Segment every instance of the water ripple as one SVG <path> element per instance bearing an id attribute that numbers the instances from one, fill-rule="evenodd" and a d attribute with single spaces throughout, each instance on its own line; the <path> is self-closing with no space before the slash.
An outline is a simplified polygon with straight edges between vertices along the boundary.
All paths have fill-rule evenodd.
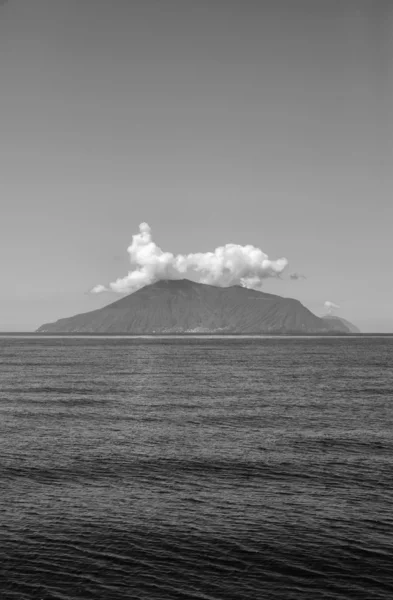
<path id="1" fill-rule="evenodd" d="M 49 339 L 4 339 L 0 339 L 0 598 L 21 600 L 134 599 L 259 600 L 390 600 L 393 596 L 393 495 L 391 482 L 393 446 L 392 372 L 390 362 L 393 341 L 388 338 L 220 340 Z"/>

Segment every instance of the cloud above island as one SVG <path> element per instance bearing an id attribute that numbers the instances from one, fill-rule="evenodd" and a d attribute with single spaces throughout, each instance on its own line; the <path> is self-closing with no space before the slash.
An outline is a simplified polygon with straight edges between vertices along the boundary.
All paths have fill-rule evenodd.
<path id="1" fill-rule="evenodd" d="M 339 305 L 334 303 L 334 302 L 329 301 L 325 301 L 324 306 L 327 315 L 328 314 L 329 315 L 334 314 L 335 311 L 341 308 L 340 307 Z"/>
<path id="2" fill-rule="evenodd" d="M 261 288 L 264 279 L 271 277 L 278 277 L 287 266 L 288 262 L 286 258 L 271 260 L 262 250 L 251 245 L 243 246 L 231 243 L 218 247 L 213 252 L 205 252 L 175 255 L 170 252 L 165 252 L 153 241 L 150 226 L 146 223 L 140 223 L 139 228 L 139 233 L 133 235 L 131 244 L 127 250 L 130 259 L 131 269 L 128 274 L 107 285 L 99 284 L 92 288 L 91 293 L 113 292 L 123 294 L 131 293 L 147 285 L 163 279 L 181 279 L 186 278 L 202 283 L 223 287 L 235 285 L 256 289 Z"/>

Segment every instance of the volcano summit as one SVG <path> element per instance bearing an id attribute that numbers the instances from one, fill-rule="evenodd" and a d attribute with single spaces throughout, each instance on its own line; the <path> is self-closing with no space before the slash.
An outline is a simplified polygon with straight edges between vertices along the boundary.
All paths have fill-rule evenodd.
<path id="1" fill-rule="evenodd" d="M 281 333 L 289 334 L 305 333 L 320 334 L 336 332 L 343 333 L 350 333 L 350 328 L 340 320 L 318 318 L 297 300 L 249 289 L 236 285 L 229 287 L 220 287 L 198 283 L 185 279 L 179 280 L 162 280 L 144 287 L 102 308 L 96 310 L 42 325 L 37 331 L 43 333 L 120 333 L 137 334 L 182 333 L 240 333 L 248 334 Z"/>

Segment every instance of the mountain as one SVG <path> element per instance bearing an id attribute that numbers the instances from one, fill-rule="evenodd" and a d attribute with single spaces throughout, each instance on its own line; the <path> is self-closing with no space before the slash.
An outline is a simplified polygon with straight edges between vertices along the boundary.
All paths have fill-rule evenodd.
<path id="1" fill-rule="evenodd" d="M 328 322 L 328 325 L 334 328 L 336 325 L 340 328 L 343 325 L 349 329 L 350 333 L 361 333 L 360 329 L 345 319 L 341 317 L 330 315 L 323 317 L 323 320 Z"/>
<path id="2" fill-rule="evenodd" d="M 137 334 L 158 333 L 327 333 L 334 331 L 349 333 L 349 328 L 344 324 L 317 317 L 296 300 L 236 286 L 223 288 L 184 280 L 163 280 L 147 286 L 104 307 L 96 310 L 42 325 L 37 331 L 55 333 L 133 333 Z"/>

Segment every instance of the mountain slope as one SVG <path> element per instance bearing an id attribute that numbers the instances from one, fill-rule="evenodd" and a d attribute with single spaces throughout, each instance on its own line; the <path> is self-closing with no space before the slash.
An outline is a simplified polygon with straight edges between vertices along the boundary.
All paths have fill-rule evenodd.
<path id="1" fill-rule="evenodd" d="M 39 332 L 118 333 L 189 333 L 193 332 L 262 333 L 325 333 L 334 330 L 349 333 L 349 328 L 343 324 L 331 323 L 314 315 L 298 301 L 237 286 L 224 288 L 184 280 L 164 280 L 147 286 L 103 308 L 43 325 L 38 330 Z"/>
<path id="2" fill-rule="evenodd" d="M 329 316 L 323 317 L 323 320 L 328 322 L 328 325 L 334 328 L 334 327 L 338 326 L 339 328 L 343 325 L 349 329 L 350 333 L 361 333 L 360 329 L 353 324 L 347 320 L 341 317 L 330 315 Z"/>

